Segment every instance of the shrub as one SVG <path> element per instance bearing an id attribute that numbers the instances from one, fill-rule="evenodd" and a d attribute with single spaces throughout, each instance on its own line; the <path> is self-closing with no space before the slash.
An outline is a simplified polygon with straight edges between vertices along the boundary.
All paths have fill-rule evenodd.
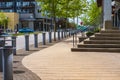
<path id="1" fill-rule="evenodd" d="M 95 34 L 96 32 L 100 32 L 100 28 L 98 27 L 94 29 Z"/>
<path id="2" fill-rule="evenodd" d="M 87 37 L 89 37 L 93 35 L 95 33 L 91 31 L 88 31 L 86 34 Z"/>

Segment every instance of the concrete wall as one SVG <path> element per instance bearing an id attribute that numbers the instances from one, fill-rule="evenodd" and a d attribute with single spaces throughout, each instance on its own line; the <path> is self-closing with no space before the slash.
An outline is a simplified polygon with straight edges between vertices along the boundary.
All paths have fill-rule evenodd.
<path id="1" fill-rule="evenodd" d="M 104 27 L 103 25 L 104 29 L 112 29 L 112 19 L 111 14 L 112 16 L 112 8 L 111 4 L 112 0 L 103 0 L 103 13 L 104 23 Z"/>
<path id="2" fill-rule="evenodd" d="M 14 30 L 15 26 L 19 23 L 19 14 L 15 13 L 3 13 L 8 17 L 9 21 L 8 24 L 8 28 Z"/>

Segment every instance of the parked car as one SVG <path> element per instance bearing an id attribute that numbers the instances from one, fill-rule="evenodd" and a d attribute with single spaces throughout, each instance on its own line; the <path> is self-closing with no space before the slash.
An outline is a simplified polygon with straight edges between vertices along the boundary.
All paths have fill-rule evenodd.
<path id="1" fill-rule="evenodd" d="M 35 31 L 29 28 L 23 28 L 18 30 L 20 33 L 31 33 Z"/>

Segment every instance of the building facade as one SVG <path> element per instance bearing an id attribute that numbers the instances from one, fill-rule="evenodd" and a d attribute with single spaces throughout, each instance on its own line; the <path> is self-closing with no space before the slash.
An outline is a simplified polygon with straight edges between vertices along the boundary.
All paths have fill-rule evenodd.
<path id="1" fill-rule="evenodd" d="M 43 17 L 39 11 L 40 10 L 40 6 L 38 6 L 36 1 L 34 0 L 0 0 L 0 10 L 3 12 L 14 12 L 19 14 L 19 24 L 17 24 L 14 28 L 14 29 L 18 29 L 17 30 L 21 28 L 25 28 L 28 27 L 34 30 L 38 30 L 41 31 L 45 29 L 46 31 L 49 26 L 50 28 L 50 23 L 51 19 L 49 18 Z"/>
<path id="2" fill-rule="evenodd" d="M 11 13 L 7 12 L 5 13 L 4 11 L 4 15 L 8 18 L 8 22 L 6 27 L 3 29 L 7 29 L 14 30 L 14 29 L 19 23 L 19 14 L 12 12 Z"/>

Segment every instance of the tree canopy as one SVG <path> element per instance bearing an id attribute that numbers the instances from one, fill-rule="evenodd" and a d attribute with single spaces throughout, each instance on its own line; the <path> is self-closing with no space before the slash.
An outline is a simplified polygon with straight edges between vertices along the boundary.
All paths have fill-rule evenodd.
<path id="1" fill-rule="evenodd" d="M 6 15 L 2 12 L 0 12 L 0 26 L 3 26 L 4 28 L 4 30 L 7 25 L 9 20 Z"/>
<path id="2" fill-rule="evenodd" d="M 94 25 L 95 26 L 99 24 L 100 24 L 101 18 L 101 7 L 98 7 L 96 1 L 95 0 L 91 0 L 88 4 L 87 10 L 86 13 L 81 16 L 81 19 L 84 23 L 84 25 L 92 25 L 93 26 Z"/>
<path id="3" fill-rule="evenodd" d="M 51 16 L 55 17 L 53 16 L 60 17 L 64 17 L 64 19 L 67 15 L 68 18 L 72 18 L 82 14 L 86 9 L 86 5 L 87 7 L 86 2 L 88 1 L 84 0 L 37 0 L 40 4 L 42 13 L 45 15 L 47 14 L 47 16 Z"/>

